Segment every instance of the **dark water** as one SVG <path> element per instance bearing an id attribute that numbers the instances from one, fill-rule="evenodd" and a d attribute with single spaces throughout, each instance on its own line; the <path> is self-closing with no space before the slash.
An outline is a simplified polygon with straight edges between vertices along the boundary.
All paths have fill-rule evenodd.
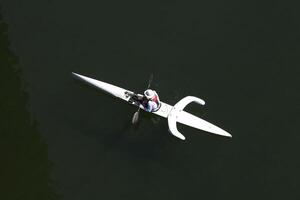
<path id="1" fill-rule="evenodd" d="M 145 1 L 114 1 L 110 2 L 88 1 L 29 0 L 25 1 L 1 0 L 0 47 L 1 90 L 0 97 L 0 139 L 1 143 L 0 184 L 0 200 L 15 199 L 64 199 L 68 200 L 87 199 L 299 199 L 299 147 L 300 138 L 298 129 L 300 109 L 299 99 L 299 59 L 300 47 L 299 4 L 275 1 L 203 1 L 199 2 Z M 69 74 L 73 71 L 140 92 L 146 87 L 149 75 L 154 72 L 153 88 L 159 92 L 161 100 L 173 104 L 188 94 L 204 98 L 208 104 L 204 107 L 190 105 L 187 110 L 229 131 L 233 136 L 232 140 L 216 136 L 179 125 L 187 140 L 183 142 L 168 134 L 167 121 L 142 112 L 141 122 L 136 129 L 129 124 L 135 108 L 125 104 L 76 81 Z"/>

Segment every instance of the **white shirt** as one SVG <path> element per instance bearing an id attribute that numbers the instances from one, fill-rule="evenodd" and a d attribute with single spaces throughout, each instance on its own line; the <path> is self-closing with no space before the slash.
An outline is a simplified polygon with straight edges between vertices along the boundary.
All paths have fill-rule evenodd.
<path id="1" fill-rule="evenodd" d="M 146 109 L 146 111 L 151 112 L 157 110 L 158 106 L 156 102 L 150 100 L 149 102 L 148 100 L 148 105 Z"/>

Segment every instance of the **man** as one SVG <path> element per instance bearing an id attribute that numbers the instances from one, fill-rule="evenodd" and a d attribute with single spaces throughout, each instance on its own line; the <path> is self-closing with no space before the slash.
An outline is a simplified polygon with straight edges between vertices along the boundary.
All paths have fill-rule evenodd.
<path id="1" fill-rule="evenodd" d="M 142 104 L 144 107 L 146 111 L 150 112 L 154 112 L 158 110 L 160 106 L 160 103 L 158 95 L 154 90 L 148 89 L 144 92 L 144 95 L 145 99 Z"/>

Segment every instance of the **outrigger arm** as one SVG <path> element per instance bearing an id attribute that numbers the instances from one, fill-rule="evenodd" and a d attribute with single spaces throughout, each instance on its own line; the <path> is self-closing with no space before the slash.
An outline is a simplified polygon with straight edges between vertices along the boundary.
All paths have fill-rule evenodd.
<path id="1" fill-rule="evenodd" d="M 179 138 L 183 140 L 185 140 L 185 137 L 178 131 L 177 126 L 177 119 L 178 117 L 186 106 L 189 104 L 193 102 L 197 103 L 201 105 L 205 105 L 205 101 L 199 98 L 192 96 L 188 96 L 182 99 L 173 106 L 168 116 L 168 124 L 170 133 Z"/>

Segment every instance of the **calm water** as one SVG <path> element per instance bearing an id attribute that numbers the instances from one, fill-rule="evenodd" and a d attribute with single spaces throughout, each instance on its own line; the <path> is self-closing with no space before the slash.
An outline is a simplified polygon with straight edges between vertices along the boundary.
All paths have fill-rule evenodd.
<path id="1" fill-rule="evenodd" d="M 106 3 L 99 1 L 17 0 L 1 0 L 0 47 L 1 90 L 0 99 L 1 122 L 0 127 L 1 154 L 0 173 L 0 199 L 5 200 L 63 199 L 67 200 L 98 199 L 282 199 L 299 199 L 299 144 L 300 138 L 298 129 L 300 109 L 299 99 L 299 65 L 300 41 L 299 10 L 296 4 L 261 1 L 242 2 L 233 0 L 205 2 L 117 1 Z M 187 140 L 183 143 L 168 133 L 167 121 L 142 112 L 140 125 L 134 128 L 129 123 L 136 109 L 72 79 L 72 71 L 112 83 L 141 93 L 146 86 L 149 75 L 154 72 L 153 88 L 159 92 L 162 101 L 173 104 L 188 94 L 204 98 L 207 103 L 204 107 L 190 105 L 187 110 L 225 129 L 234 135 L 231 140 L 179 125 Z"/>

